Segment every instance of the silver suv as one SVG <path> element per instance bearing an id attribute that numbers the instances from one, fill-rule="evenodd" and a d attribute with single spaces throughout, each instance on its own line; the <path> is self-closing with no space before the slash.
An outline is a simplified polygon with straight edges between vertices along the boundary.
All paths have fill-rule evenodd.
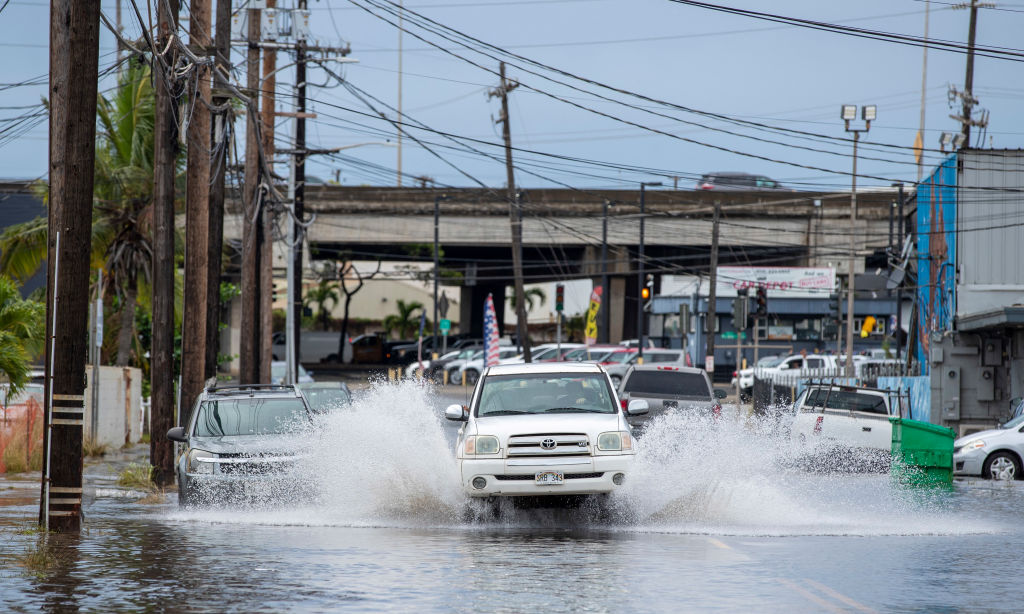
<path id="1" fill-rule="evenodd" d="M 294 495 L 295 482 L 285 475 L 298 459 L 306 437 L 301 436 L 312 426 L 312 413 L 304 396 L 291 385 L 244 385 L 207 388 L 198 397 L 187 425 L 170 429 L 167 434 L 168 439 L 182 443 L 176 469 L 179 491 L 179 504 L 183 506 L 216 502 L 254 495 L 260 499 L 284 493 Z"/>

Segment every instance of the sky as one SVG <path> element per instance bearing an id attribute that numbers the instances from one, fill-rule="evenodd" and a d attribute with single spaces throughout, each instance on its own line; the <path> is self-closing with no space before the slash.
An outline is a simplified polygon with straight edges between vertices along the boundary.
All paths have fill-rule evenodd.
<path id="1" fill-rule="evenodd" d="M 422 175 L 444 186 L 503 186 L 506 181 L 498 101 L 486 95 L 496 84 L 498 59 L 509 61 L 508 75 L 522 84 L 510 93 L 511 132 L 516 161 L 516 183 L 522 187 L 634 188 L 642 181 L 657 181 L 691 190 L 700 174 L 719 170 L 764 174 L 797 189 L 844 189 L 850 185 L 851 149 L 849 141 L 793 135 L 792 129 L 829 137 L 848 138 L 838 112 L 841 104 L 877 104 L 879 117 L 862 137 L 858 185 L 885 185 L 918 177 L 911 148 L 919 125 L 922 78 L 922 48 L 781 25 L 664 0 L 405 0 L 405 7 L 450 28 L 528 59 L 619 90 L 602 89 L 506 55 L 490 57 L 456 46 L 416 26 L 410 13 L 403 41 L 402 107 L 407 119 L 448 135 L 473 138 L 472 151 L 432 131 L 409 129 L 434 152 L 405 137 L 401 151 L 406 186 Z M 379 111 L 393 119 L 398 102 L 398 30 L 360 7 L 389 6 L 387 0 L 309 0 L 313 35 L 322 46 L 351 45 L 353 64 L 327 64 L 365 96 L 362 101 L 321 70 L 310 68 L 309 110 L 318 116 L 307 124 L 310 147 L 353 146 L 335 158 L 311 158 L 306 173 L 350 185 L 397 185 L 397 151 L 394 125 L 377 117 Z M 17 136 L 10 119 L 30 112 L 46 93 L 46 85 L 10 86 L 47 75 L 48 3 L 43 0 L 9 0 L 0 19 L 0 179 L 30 179 L 46 175 L 46 121 Z M 952 2 L 909 0 L 863 0 L 857 3 L 816 0 L 720 0 L 730 6 L 914 36 L 923 35 L 926 8 L 930 6 L 930 38 L 966 41 L 969 11 L 952 9 Z M 1018 149 L 1024 141 L 1024 120 L 1018 100 L 1024 93 L 1024 62 L 978 57 L 975 66 L 975 93 L 991 118 L 983 146 Z M 964 87 L 965 55 L 931 49 L 928 54 L 925 145 L 926 171 L 939 160 L 938 135 L 958 130 L 947 96 L 948 86 Z M 1016 49 L 1024 23 L 1024 0 L 979 10 L 977 43 Z M 128 0 L 122 0 L 123 29 L 129 38 L 139 38 L 142 29 Z M 278 74 L 279 109 L 290 110 L 291 70 Z M 100 70 L 114 62 L 114 38 L 102 29 Z M 283 118 L 277 129 L 279 147 L 287 147 L 292 126 Z M 478 66 L 432 47 L 416 35 L 450 49 Z M 103 0 L 103 13 L 114 22 L 115 1 Z M 114 86 L 110 75 L 100 81 L 101 92 Z M 144 20 L 150 17 L 144 0 L 137 0 Z M 240 66 L 244 49 L 237 47 L 233 59 Z M 547 81 L 529 70 L 573 86 Z M 282 54 L 278 66 L 292 62 Z"/>

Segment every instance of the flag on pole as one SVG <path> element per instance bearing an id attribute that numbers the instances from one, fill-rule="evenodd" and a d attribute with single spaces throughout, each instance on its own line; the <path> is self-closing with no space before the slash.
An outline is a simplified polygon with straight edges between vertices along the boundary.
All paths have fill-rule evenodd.
<path id="1" fill-rule="evenodd" d="M 497 323 L 492 295 L 489 293 L 485 301 L 484 310 L 484 332 L 485 354 L 485 366 L 490 366 L 497 365 L 499 360 L 499 337 Z"/>

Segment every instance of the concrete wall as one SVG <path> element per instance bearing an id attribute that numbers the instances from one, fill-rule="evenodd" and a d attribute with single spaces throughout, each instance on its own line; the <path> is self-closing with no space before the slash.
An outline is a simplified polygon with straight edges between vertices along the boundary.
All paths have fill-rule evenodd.
<path id="1" fill-rule="evenodd" d="M 134 443 L 140 440 L 142 433 L 141 406 L 141 392 L 142 374 L 140 369 L 131 367 L 100 366 L 99 371 L 99 398 L 97 418 L 97 429 L 93 432 L 93 367 L 89 364 L 86 369 L 87 383 L 85 394 L 85 437 L 119 448 L 126 443 Z"/>

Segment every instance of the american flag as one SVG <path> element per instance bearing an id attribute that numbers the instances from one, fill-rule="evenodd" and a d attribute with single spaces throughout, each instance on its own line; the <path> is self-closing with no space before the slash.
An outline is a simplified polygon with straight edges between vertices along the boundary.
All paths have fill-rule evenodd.
<path id="1" fill-rule="evenodd" d="M 485 366 L 490 366 L 497 365 L 499 361 L 499 336 L 492 294 L 488 294 L 484 307 L 484 332 L 485 354 Z"/>

